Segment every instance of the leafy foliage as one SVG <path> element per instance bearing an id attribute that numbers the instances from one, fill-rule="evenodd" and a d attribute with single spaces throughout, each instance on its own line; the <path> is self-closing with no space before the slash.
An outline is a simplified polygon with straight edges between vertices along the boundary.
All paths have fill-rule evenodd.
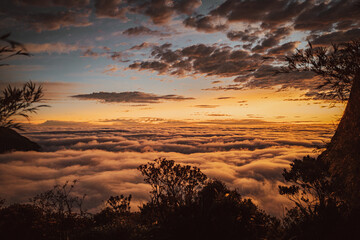
<path id="1" fill-rule="evenodd" d="M 42 107 L 48 107 L 48 105 L 42 105 L 32 106 L 36 103 L 40 102 L 43 96 L 42 86 L 38 86 L 30 81 L 25 83 L 22 88 L 13 87 L 9 84 L 0 94 L 0 127 L 13 128 L 23 130 L 21 123 L 15 123 L 13 118 L 16 116 L 20 116 L 24 117 L 29 121 L 29 114 L 35 113 Z M 18 42 L 9 39 L 10 33 L 0 36 L 0 43 L 2 42 L 6 44 L 0 47 L 0 61 L 19 55 L 31 56 L 30 55 L 22 44 Z M 9 64 L 0 64 L 0 67 L 8 65 Z"/>
<path id="2" fill-rule="evenodd" d="M 48 107 L 48 105 L 40 105 L 34 106 L 32 105 L 42 100 L 43 94 L 42 86 L 38 86 L 30 81 L 24 84 L 22 88 L 8 86 L 8 87 L 3 90 L 0 96 L 0 126 L 8 128 L 15 128 L 23 131 L 22 125 L 19 123 L 15 123 L 13 118 L 16 116 L 20 116 L 24 117 L 29 120 L 29 114 L 38 112 L 39 108 Z"/>
<path id="3" fill-rule="evenodd" d="M 350 92 L 354 77 L 355 77 L 356 73 L 360 71 L 360 41 L 349 42 L 337 44 L 333 44 L 331 48 L 321 47 L 313 47 L 309 41 L 309 47 L 304 50 L 298 50 L 292 55 L 286 57 L 287 65 L 282 67 L 278 73 L 300 72 L 311 71 L 317 75 L 322 77 L 322 83 L 319 83 L 318 90 L 325 90 L 320 93 L 322 97 L 343 100 L 347 100 Z"/>
<path id="4" fill-rule="evenodd" d="M 201 172 L 199 168 L 188 166 L 182 166 L 176 163 L 172 160 L 167 160 L 164 158 L 159 158 L 147 164 L 141 165 L 137 168 L 145 178 L 144 181 L 150 185 L 152 189 L 150 193 L 151 195 L 151 203 L 158 205 L 165 205 L 175 207 L 181 206 L 189 203 L 193 200 L 198 189 L 202 187 L 207 179 L 206 175 Z"/>
<path id="5" fill-rule="evenodd" d="M 284 169 L 283 175 L 286 182 L 292 183 L 290 186 L 279 186 L 279 193 L 282 195 L 286 195 L 290 200 L 294 202 L 299 209 L 304 213 L 313 214 L 317 207 L 323 207 L 332 202 L 336 202 L 337 200 L 334 195 L 332 180 L 330 177 L 329 168 L 329 164 L 317 159 L 307 156 L 300 160 L 296 159 L 289 165 L 291 166 L 290 171 Z"/>
<path id="6" fill-rule="evenodd" d="M 285 180 L 290 185 L 284 186 L 279 186 L 279 193 L 286 196 L 295 203 L 295 207 L 288 210 L 283 222 L 284 228 L 284 239 L 351 239 L 351 232 L 359 232 L 356 227 L 359 222 L 358 218 L 353 218 L 355 212 L 349 208 L 345 201 L 340 199 L 336 192 L 337 185 L 329 172 L 329 163 L 324 162 L 321 158 L 313 158 L 306 156 L 301 160 L 295 159 L 290 166 L 290 170 L 284 169 L 283 175 Z"/>
<path id="7" fill-rule="evenodd" d="M 123 213 L 130 212 L 130 204 L 132 196 L 133 195 L 129 195 L 128 197 L 123 196 L 125 195 L 122 195 L 118 196 L 112 196 L 108 199 L 106 203 L 110 208 L 113 211 L 120 214 Z"/>

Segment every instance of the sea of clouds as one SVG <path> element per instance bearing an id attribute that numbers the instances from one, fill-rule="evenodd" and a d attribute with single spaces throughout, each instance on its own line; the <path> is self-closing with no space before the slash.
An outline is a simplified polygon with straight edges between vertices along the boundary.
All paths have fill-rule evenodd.
<path id="1" fill-rule="evenodd" d="M 199 124 L 133 124 L 114 126 L 33 126 L 23 134 L 42 146 L 42 152 L 15 152 L 0 155 L 0 197 L 5 198 L 8 203 L 17 202 L 25 202 L 36 194 L 49 189 L 56 184 L 62 184 L 67 181 L 78 180 L 74 193 L 79 195 L 86 194 L 85 205 L 90 211 L 95 211 L 104 206 L 104 202 L 110 195 L 133 194 L 132 210 L 136 210 L 138 206 L 148 200 L 150 187 L 143 182 L 143 178 L 136 167 L 160 157 L 174 160 L 178 163 L 197 166 L 209 177 L 224 181 L 229 187 L 238 189 L 242 196 L 251 198 L 262 208 L 274 215 L 281 216 L 290 203 L 286 198 L 278 194 L 278 185 L 283 183 L 282 172 L 284 168 L 288 168 L 292 160 L 308 155 L 317 156 L 320 150 L 330 139 L 333 133 L 334 127 L 330 125 L 278 124 L 239 125 Z"/>

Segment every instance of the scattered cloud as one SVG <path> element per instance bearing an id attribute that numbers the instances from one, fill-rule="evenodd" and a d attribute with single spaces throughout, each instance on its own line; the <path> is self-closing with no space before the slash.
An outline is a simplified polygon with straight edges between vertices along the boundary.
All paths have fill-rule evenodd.
<path id="1" fill-rule="evenodd" d="M 61 12 L 53 13 L 44 13 L 34 14 L 26 16 L 20 15 L 16 17 L 18 21 L 24 21 L 33 29 L 38 32 L 47 31 L 52 31 L 57 30 L 64 27 L 85 27 L 93 24 L 89 21 L 90 12 L 82 12 L 66 11 Z"/>
<path id="2" fill-rule="evenodd" d="M 268 51 L 268 55 L 277 56 L 285 55 L 294 51 L 300 43 L 299 41 L 295 41 L 293 42 L 288 42 L 278 46 L 272 48 Z"/>
<path id="3" fill-rule="evenodd" d="M 30 43 L 25 44 L 25 46 L 30 53 L 43 53 L 45 52 L 49 54 L 54 53 L 62 54 L 63 53 L 69 53 L 71 52 L 80 50 L 81 48 L 79 45 L 75 44 L 68 44 L 60 42 L 55 42 L 57 43 L 44 43 L 40 44 Z"/>
<path id="4" fill-rule="evenodd" d="M 142 44 L 132 46 L 129 50 L 138 50 L 150 48 L 154 46 L 155 46 L 155 44 L 146 42 L 145 42 L 141 43 Z"/>
<path id="5" fill-rule="evenodd" d="M 219 20 L 217 17 L 209 16 L 205 16 L 199 15 L 195 17 L 189 17 L 183 21 L 183 24 L 187 27 L 192 27 L 199 31 L 210 33 L 220 31 L 226 30 L 228 26 L 225 24 L 219 24 Z"/>
<path id="6" fill-rule="evenodd" d="M 108 57 L 108 58 L 118 62 L 126 62 L 130 61 L 128 59 L 131 55 L 131 54 L 121 51 L 109 51 L 112 50 L 107 47 L 106 47 L 102 49 L 106 51 L 100 52 L 96 52 L 89 48 L 85 51 L 83 52 L 81 56 L 84 57 L 96 58 L 101 57 Z"/>
<path id="7" fill-rule="evenodd" d="M 246 31 L 230 31 L 227 33 L 227 37 L 232 41 L 237 41 L 248 42 L 252 42 L 250 43 L 257 41 L 259 37 L 255 34 L 250 32 L 249 30 L 244 30 Z"/>
<path id="8" fill-rule="evenodd" d="M 89 94 L 85 94 L 75 95 L 71 97 L 77 98 L 83 100 L 98 100 L 102 102 L 111 103 L 158 103 L 164 101 L 176 101 L 193 100 L 194 98 L 189 97 L 185 97 L 177 95 L 157 95 L 155 94 L 135 91 L 133 92 L 122 92 L 118 93 L 114 92 L 96 92 Z"/>
<path id="9" fill-rule="evenodd" d="M 201 5 L 201 0 L 181 0 L 174 2 L 170 2 L 166 0 L 152 0 L 148 1 L 133 1 L 131 8 L 132 12 L 141 13 L 147 16 L 151 19 L 154 24 L 164 24 L 168 22 L 177 14 L 184 14 L 191 15 L 195 10 L 197 8 Z"/>
<path id="10" fill-rule="evenodd" d="M 351 41 L 360 38 L 360 28 L 355 28 L 357 29 L 352 29 L 345 31 L 338 31 L 330 33 L 319 35 L 310 36 L 309 39 L 311 39 L 311 42 L 314 46 L 319 45 L 330 45 L 334 43 L 338 43 Z"/>
<path id="11" fill-rule="evenodd" d="M 152 30 L 146 27 L 142 26 L 139 26 L 135 27 L 129 28 L 123 31 L 122 33 L 126 35 L 132 36 L 145 35 L 153 35 L 161 36 L 165 36 L 169 35 L 167 33 L 163 33 L 157 30 Z"/>
<path id="12" fill-rule="evenodd" d="M 45 1 L 39 0 L 15 0 L 16 3 L 20 4 L 37 6 L 42 7 L 60 6 L 72 8 L 75 7 L 85 7 L 89 5 L 90 1 L 91 0 L 49 0 Z"/>
<path id="13" fill-rule="evenodd" d="M 228 116 L 232 116 L 229 114 L 222 114 L 210 113 L 212 114 L 207 114 L 207 116 L 219 117 Z"/>
<path id="14" fill-rule="evenodd" d="M 235 97 L 219 97 L 215 99 L 221 100 L 232 99 Z"/>
<path id="15" fill-rule="evenodd" d="M 214 81 L 212 81 L 211 84 L 215 84 L 222 83 L 222 81 L 218 80 Z"/>
<path id="16" fill-rule="evenodd" d="M 196 74 L 205 74 L 209 76 L 231 77 L 246 73 L 250 70 L 256 68 L 259 64 L 260 55 L 251 55 L 248 51 L 240 50 L 234 50 L 226 46 L 222 47 L 218 47 L 214 45 L 210 45 L 198 44 L 175 50 L 170 49 L 171 44 L 167 43 L 160 46 L 155 46 L 152 52 L 153 60 L 138 62 L 129 65 L 129 69 L 150 70 L 158 71 L 160 73 L 169 73 L 167 74 L 182 76 L 189 73 Z"/>
<path id="17" fill-rule="evenodd" d="M 122 0 L 95 0 L 95 11 L 96 17 L 101 18 L 115 18 L 120 19 L 124 21 L 128 20 L 126 16 L 128 9 L 126 6 L 120 6 L 122 2 Z"/>
<path id="18" fill-rule="evenodd" d="M 204 104 L 200 105 L 196 105 L 193 107 L 202 108 L 215 108 L 220 106 L 218 105 L 209 105 Z"/>

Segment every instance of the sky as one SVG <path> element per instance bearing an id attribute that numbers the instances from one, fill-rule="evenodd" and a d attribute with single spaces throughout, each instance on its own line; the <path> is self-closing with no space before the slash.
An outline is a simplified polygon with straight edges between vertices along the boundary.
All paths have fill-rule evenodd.
<path id="1" fill-rule="evenodd" d="M 10 38 L 23 44 L 31 56 L 17 56 L 6 60 L 7 66 L 1 66 L 0 83 L 1 89 L 8 84 L 18 86 L 30 80 L 44 87 L 44 103 L 50 105 L 31 117 L 31 122 L 25 135 L 41 144 L 44 150 L 40 153 L 27 153 L 17 152 L 1 156 L 3 161 L 0 169 L 2 181 L 7 181 L 12 188 L 0 189 L 0 193 L 14 200 L 25 199 L 19 193 L 29 188 L 29 195 L 58 181 L 74 177 L 84 181 L 83 189 L 97 181 L 103 180 L 104 190 L 93 194 L 92 207 L 97 206 L 100 198 L 115 192 L 118 186 L 110 179 L 113 173 L 126 185 L 119 187 L 127 192 L 136 191 L 138 201 L 145 199 L 135 165 L 162 156 L 174 158 L 181 162 L 199 165 L 211 176 L 218 177 L 234 187 L 242 188 L 246 195 L 256 198 L 260 205 L 278 214 L 286 200 L 273 195 L 281 178 L 281 171 L 293 158 L 317 154 L 313 151 L 329 139 L 344 110 L 345 103 L 321 98 L 319 94 L 328 90 L 317 88 L 324 80 L 309 72 L 274 74 L 284 63 L 285 56 L 307 47 L 309 41 L 315 48 L 360 38 L 360 1 L 270 0 L 13 0 L 1 0 L 0 5 L 0 35 L 11 32 Z M 277 206 L 267 206 L 276 197 Z M 43 177 L 35 176 L 37 171 L 43 172 Z M 104 162 L 99 163 L 101 156 Z"/>

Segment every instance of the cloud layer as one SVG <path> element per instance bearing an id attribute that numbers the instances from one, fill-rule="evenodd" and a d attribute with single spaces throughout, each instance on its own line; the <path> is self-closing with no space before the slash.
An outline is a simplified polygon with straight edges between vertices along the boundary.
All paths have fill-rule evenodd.
<path id="1" fill-rule="evenodd" d="M 328 141 L 332 133 L 328 126 L 292 125 L 285 125 L 277 124 L 273 126 L 259 124 L 254 126 L 244 125 L 224 126 L 215 125 L 208 126 L 202 125 L 141 125 L 137 124 L 120 127 L 93 127 L 77 125 L 65 127 L 60 127 L 56 125 L 36 128 L 26 133 L 26 136 L 42 145 L 44 152 L 17 152 L 0 155 L 0 178 L 2 182 L 0 189 L 0 195 L 10 201 L 25 201 L 36 193 L 46 190 L 56 183 L 62 183 L 68 180 L 79 179 L 77 193 L 88 193 L 87 206 L 90 210 L 101 206 L 103 200 L 113 194 L 133 194 L 134 198 L 133 209 L 148 199 L 149 187 L 142 181 L 142 177 L 136 168 L 140 165 L 159 157 L 174 159 L 177 163 L 195 165 L 211 178 L 216 178 L 226 182 L 230 187 L 238 189 L 244 196 L 253 198 L 262 207 L 271 213 L 279 215 L 289 202 L 277 193 L 277 185 L 281 183 L 282 179 L 281 173 L 283 168 L 287 168 L 292 160 L 308 154 L 315 155 L 313 151 L 315 146 L 321 146 L 324 141 Z"/>

